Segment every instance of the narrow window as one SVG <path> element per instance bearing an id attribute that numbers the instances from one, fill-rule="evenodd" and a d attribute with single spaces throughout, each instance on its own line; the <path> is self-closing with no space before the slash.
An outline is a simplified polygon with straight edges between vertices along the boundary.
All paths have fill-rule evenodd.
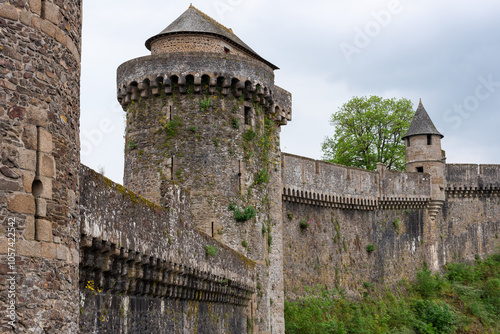
<path id="1" fill-rule="evenodd" d="M 423 167 L 416 167 L 417 172 L 419 173 L 423 173 L 424 171 Z"/>
<path id="2" fill-rule="evenodd" d="M 410 137 L 408 137 L 407 140 L 407 146 L 410 147 L 411 145 Z"/>
<path id="3" fill-rule="evenodd" d="M 214 222 L 211 222 L 211 230 L 212 238 L 214 238 Z"/>
<path id="4" fill-rule="evenodd" d="M 246 107 L 244 107 L 245 119 L 245 124 L 247 125 L 251 125 L 251 109 L 252 108 L 244 106 Z"/>
<path id="5" fill-rule="evenodd" d="M 427 145 L 431 145 L 432 143 L 432 137 L 429 133 L 427 136 Z"/>

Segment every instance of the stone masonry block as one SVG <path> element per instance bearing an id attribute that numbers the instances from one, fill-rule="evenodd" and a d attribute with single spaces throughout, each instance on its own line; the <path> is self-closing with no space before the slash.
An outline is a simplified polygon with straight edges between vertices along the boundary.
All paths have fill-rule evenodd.
<path id="1" fill-rule="evenodd" d="M 25 213 L 33 215 L 35 214 L 35 202 L 34 198 L 31 194 L 17 193 L 10 197 L 9 197 L 7 201 L 8 205 L 8 209 L 12 211 L 21 213 Z"/>
<path id="2" fill-rule="evenodd" d="M 41 30 L 48 35 L 52 37 L 55 37 L 56 26 L 51 22 L 46 20 L 42 20 L 41 25 Z"/>
<path id="3" fill-rule="evenodd" d="M 44 16 L 45 14 L 45 19 L 46 19 L 53 23 L 57 26 L 60 22 L 62 17 L 59 10 L 59 7 L 58 7 L 52 3 L 47 1 L 43 1 L 45 2 L 42 2 L 43 10 Z"/>
<path id="4" fill-rule="evenodd" d="M 41 243 L 40 242 L 24 240 L 21 239 L 17 241 L 17 251 L 18 255 L 22 256 L 35 257 L 40 257 L 41 251 Z"/>
<path id="5" fill-rule="evenodd" d="M 41 241 L 52 242 L 53 238 L 52 233 L 52 224 L 51 222 L 44 219 L 36 219 L 35 222 L 36 239 L 37 241 Z"/>
<path id="6" fill-rule="evenodd" d="M 15 20 L 17 21 L 19 15 L 17 9 L 13 6 L 12 5 L 3 3 L 3 4 L 0 5 L 0 17 L 3 17 L 8 19 Z"/>
<path id="7" fill-rule="evenodd" d="M 50 154 L 51 152 L 52 154 L 52 137 L 51 133 L 40 127 L 39 129 L 38 127 L 38 151 Z"/>
<path id="8" fill-rule="evenodd" d="M 29 124 L 25 124 L 24 127 L 24 131 L 22 137 L 23 142 L 26 149 L 33 150 L 37 150 L 37 127 L 34 125 Z"/>
<path id="9" fill-rule="evenodd" d="M 47 204 L 45 199 L 41 198 L 37 198 L 35 199 L 36 207 L 36 216 L 39 217 L 46 217 L 47 208 Z"/>
<path id="10" fill-rule="evenodd" d="M 80 254 L 78 250 L 76 249 L 71 249 L 72 260 L 72 264 L 73 263 L 78 265 L 80 261 Z"/>
<path id="11" fill-rule="evenodd" d="M 27 110 L 27 122 L 30 124 L 37 125 L 42 127 L 46 127 L 48 119 L 46 110 L 40 108 L 34 107 L 28 107 Z"/>
<path id="12" fill-rule="evenodd" d="M 43 242 L 42 244 L 41 242 L 41 257 L 49 259 L 55 259 L 57 255 L 57 244 Z"/>
<path id="13" fill-rule="evenodd" d="M 38 160 L 37 173 L 38 175 L 48 177 L 55 178 L 55 174 L 56 170 L 54 157 L 48 154 L 41 152 L 37 152 L 38 154 Z"/>
<path id="14" fill-rule="evenodd" d="M 22 175 L 23 184 L 24 188 L 27 193 L 31 193 L 32 191 L 32 186 L 35 176 L 35 172 L 33 171 L 24 171 Z"/>
<path id="15" fill-rule="evenodd" d="M 36 171 L 36 163 L 37 165 L 36 158 L 36 151 L 32 150 L 24 149 L 20 149 L 19 152 L 19 167 L 22 169 L 30 171 Z"/>
<path id="16" fill-rule="evenodd" d="M 24 238 L 27 240 L 34 240 L 35 238 L 35 220 L 34 216 L 30 215 L 26 217 L 26 221 L 24 233 Z"/>
<path id="17" fill-rule="evenodd" d="M 31 12 L 40 16 L 41 14 L 41 10 L 42 6 L 41 4 L 41 0 L 28 0 L 29 5 Z"/>
<path id="18" fill-rule="evenodd" d="M 62 245 L 56 245 L 56 258 L 60 260 L 63 260 L 67 262 L 70 262 L 71 255 L 69 250 L 66 246 Z"/>
<path id="19" fill-rule="evenodd" d="M 26 11 L 21 11 L 20 14 L 19 18 L 21 22 L 22 23 L 27 26 L 31 26 L 32 19 L 32 15 L 30 12 Z"/>
<path id="20" fill-rule="evenodd" d="M 48 177 L 40 176 L 38 176 L 37 179 L 42 183 L 42 187 L 41 191 L 38 195 L 38 197 L 41 197 L 47 199 L 51 199 L 52 197 L 52 179 Z"/>

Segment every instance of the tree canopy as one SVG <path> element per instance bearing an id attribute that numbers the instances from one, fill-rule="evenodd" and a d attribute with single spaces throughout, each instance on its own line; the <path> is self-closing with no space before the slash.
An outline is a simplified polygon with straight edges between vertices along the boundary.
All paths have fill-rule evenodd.
<path id="1" fill-rule="evenodd" d="M 405 170 L 405 147 L 402 137 L 407 132 L 414 114 L 411 101 L 404 98 L 398 99 L 386 99 L 376 96 L 368 97 L 354 97 L 346 103 L 335 113 L 331 115 L 330 122 L 336 128 L 333 137 L 326 137 L 322 144 L 323 160 L 344 165 L 374 170 L 377 163 L 384 163 L 389 169 L 398 170 Z"/>

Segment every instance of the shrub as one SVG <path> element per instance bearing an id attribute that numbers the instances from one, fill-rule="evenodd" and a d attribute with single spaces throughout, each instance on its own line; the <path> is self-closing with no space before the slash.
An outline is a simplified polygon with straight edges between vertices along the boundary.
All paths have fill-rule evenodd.
<path id="1" fill-rule="evenodd" d="M 393 225 L 397 232 L 398 230 L 399 232 L 400 224 L 400 218 L 397 218 L 393 223 Z"/>
<path id="2" fill-rule="evenodd" d="M 245 240 L 243 240 L 241 244 L 245 249 L 248 245 L 247 241 Z"/>
<path id="3" fill-rule="evenodd" d="M 268 171 L 267 172 L 267 168 L 264 167 L 261 171 L 258 172 L 255 178 L 255 183 L 257 184 L 261 184 L 269 182 L 270 177 Z"/>
<path id="4" fill-rule="evenodd" d="M 237 118 L 233 117 L 231 121 L 232 127 L 235 129 L 239 129 L 239 122 Z"/>
<path id="5" fill-rule="evenodd" d="M 300 229 L 304 231 L 305 230 L 308 228 L 309 228 L 310 225 L 306 219 L 304 219 L 299 222 Z"/>
<path id="6" fill-rule="evenodd" d="M 231 203 L 228 207 L 229 210 L 234 212 L 234 216 L 236 220 L 236 221 L 241 222 L 247 221 L 255 217 L 256 215 L 256 211 L 255 207 L 251 206 L 247 207 L 248 208 L 242 209 L 238 208 L 234 203 Z"/>
<path id="7" fill-rule="evenodd" d="M 437 333 L 435 334 L 443 333 L 443 334 L 452 332 L 455 328 L 455 316 L 446 303 L 440 304 L 433 301 L 425 300 L 416 300 L 414 307 L 419 318 L 416 322 L 415 327 L 420 333 Z"/>
<path id="8" fill-rule="evenodd" d="M 211 107 L 212 101 L 212 99 L 211 98 L 207 98 L 199 101 L 199 105 L 202 111 L 204 111 Z"/>
<path id="9" fill-rule="evenodd" d="M 441 288 L 443 283 L 439 274 L 432 275 L 432 271 L 428 270 L 427 264 L 428 263 L 424 262 L 423 269 L 417 272 L 417 278 L 416 282 L 414 286 L 414 290 L 418 292 L 423 298 L 429 298 L 435 295 Z"/>
<path id="10" fill-rule="evenodd" d="M 251 141 L 256 137 L 256 133 L 252 130 L 247 130 L 243 135 L 243 139 L 247 141 Z"/>
<path id="11" fill-rule="evenodd" d="M 366 251 L 369 253 L 373 252 L 374 250 L 375 252 L 375 245 L 373 244 L 368 244 L 366 247 Z"/>
<path id="12" fill-rule="evenodd" d="M 166 136 L 167 140 L 168 139 L 175 137 L 177 133 L 179 127 L 182 126 L 182 119 L 178 116 L 174 116 L 170 121 L 166 123 L 164 127 Z"/>
<path id="13" fill-rule="evenodd" d="M 206 248 L 206 254 L 210 256 L 215 256 L 218 252 L 218 248 L 215 246 L 211 245 L 207 245 Z"/>

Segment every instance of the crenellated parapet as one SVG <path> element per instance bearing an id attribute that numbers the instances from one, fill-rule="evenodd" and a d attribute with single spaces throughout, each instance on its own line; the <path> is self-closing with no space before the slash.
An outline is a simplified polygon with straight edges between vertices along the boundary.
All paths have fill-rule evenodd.
<path id="1" fill-rule="evenodd" d="M 132 102 L 136 102 L 142 99 L 179 94 L 204 94 L 226 96 L 231 96 L 249 101 L 257 102 L 266 112 L 277 115 L 275 119 L 279 124 L 284 125 L 291 120 L 291 94 L 273 84 L 274 76 L 272 69 L 264 64 L 252 59 L 243 59 L 236 55 L 222 55 L 215 53 L 207 53 L 202 56 L 198 53 L 187 53 L 177 54 L 160 54 L 133 59 L 121 65 L 118 69 L 118 75 L 117 98 L 124 109 Z"/>
<path id="2" fill-rule="evenodd" d="M 500 165 L 488 165 L 466 164 L 447 164 L 445 168 L 446 183 L 446 197 L 461 198 L 488 197 L 500 197 Z"/>
<path id="3" fill-rule="evenodd" d="M 285 201 L 317 206 L 341 209 L 362 210 L 387 210 L 420 209 L 427 208 L 430 203 L 430 178 L 428 174 L 418 173 L 399 172 L 387 170 L 385 166 L 379 164 L 377 171 L 370 171 L 354 168 L 287 154 L 282 154 L 283 176 L 283 200 Z"/>

